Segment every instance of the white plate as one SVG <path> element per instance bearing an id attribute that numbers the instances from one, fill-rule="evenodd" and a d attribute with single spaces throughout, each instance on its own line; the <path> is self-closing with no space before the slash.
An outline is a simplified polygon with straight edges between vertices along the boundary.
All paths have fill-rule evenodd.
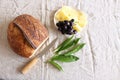
<path id="1" fill-rule="evenodd" d="M 57 14 L 61 9 L 61 8 L 57 10 L 54 15 L 54 24 L 57 29 L 59 28 L 56 26 L 56 23 L 58 23 L 58 21 L 55 17 Z M 76 10 L 85 14 L 87 18 L 87 14 L 83 12 L 76 8 L 68 6 L 69 7 Z M 76 33 L 75 35 L 81 32 L 83 29 L 81 31 Z M 71 36 L 66 34 L 65 34 L 65 36 Z M 84 27 L 83 26 L 83 28 L 84 28 Z"/>
<path id="2" fill-rule="evenodd" d="M 56 14 L 60 11 L 61 8 L 57 10 L 54 15 L 54 24 L 57 29 L 56 23 L 59 21 L 56 19 L 55 18 Z"/>

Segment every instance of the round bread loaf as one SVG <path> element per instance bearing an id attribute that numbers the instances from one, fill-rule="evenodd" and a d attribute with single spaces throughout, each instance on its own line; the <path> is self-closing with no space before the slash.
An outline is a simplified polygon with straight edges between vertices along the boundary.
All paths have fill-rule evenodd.
<path id="1" fill-rule="evenodd" d="M 21 15 L 15 18 L 15 20 L 14 20 L 10 23 L 8 27 L 7 34 L 8 41 L 10 45 L 10 46 L 14 52 L 24 57 L 27 57 L 28 58 L 35 54 L 38 49 L 48 38 L 48 31 L 40 22 L 40 21 L 29 15 L 25 14 L 24 14 L 22 15 Z"/>

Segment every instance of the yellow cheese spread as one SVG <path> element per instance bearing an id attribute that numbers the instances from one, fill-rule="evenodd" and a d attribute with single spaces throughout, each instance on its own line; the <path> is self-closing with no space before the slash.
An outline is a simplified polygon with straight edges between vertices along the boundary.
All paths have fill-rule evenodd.
<path id="1" fill-rule="evenodd" d="M 56 13 L 55 18 L 59 21 L 69 20 L 74 19 L 75 20 L 74 23 L 73 29 L 75 29 L 77 31 L 81 31 L 81 30 L 87 23 L 87 18 L 86 14 L 80 11 L 73 8 L 66 6 L 64 6 Z"/>

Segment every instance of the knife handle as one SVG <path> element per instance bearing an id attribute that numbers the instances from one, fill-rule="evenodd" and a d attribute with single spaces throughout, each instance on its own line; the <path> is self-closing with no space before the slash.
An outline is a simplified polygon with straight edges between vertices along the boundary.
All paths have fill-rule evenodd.
<path id="1" fill-rule="evenodd" d="M 28 64 L 24 66 L 21 72 L 24 74 L 25 74 L 37 63 L 39 59 L 40 58 L 37 57 L 33 58 L 33 60 L 31 60 Z"/>

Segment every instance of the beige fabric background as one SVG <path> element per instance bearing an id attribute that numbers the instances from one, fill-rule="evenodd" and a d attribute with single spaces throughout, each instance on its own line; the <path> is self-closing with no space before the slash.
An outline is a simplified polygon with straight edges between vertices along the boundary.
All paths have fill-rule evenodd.
<path id="1" fill-rule="evenodd" d="M 120 27 L 120 0 L 0 0 L 0 78 L 2 78 L 6 80 L 120 80 Z M 9 46 L 7 40 L 6 33 L 8 25 L 16 16 L 20 15 L 21 14 L 29 14 L 40 20 L 48 29 L 50 38 L 49 39 L 42 48 L 43 48 L 49 43 L 57 36 L 59 40 L 56 43 L 56 44 L 52 49 L 48 51 L 48 54 L 44 55 L 40 60 L 38 63 L 28 74 L 24 75 L 20 73 L 20 69 L 30 60 L 19 56 L 12 51 Z M 77 34 L 77 37 L 81 37 L 82 41 L 86 43 L 86 45 L 82 51 L 79 51 L 76 55 L 80 57 L 80 60 L 76 62 L 72 63 L 63 63 L 61 64 L 64 70 L 64 72 L 60 72 L 53 67 L 49 64 L 46 64 L 45 61 L 51 57 L 53 55 L 52 50 L 61 42 L 65 39 L 65 36 L 61 35 L 56 29 L 54 26 L 53 21 L 53 16 L 56 10 L 60 8 L 62 5 L 66 5 L 70 6 L 75 7 L 86 12 L 88 15 L 88 24 L 85 29 L 81 33 Z"/>

